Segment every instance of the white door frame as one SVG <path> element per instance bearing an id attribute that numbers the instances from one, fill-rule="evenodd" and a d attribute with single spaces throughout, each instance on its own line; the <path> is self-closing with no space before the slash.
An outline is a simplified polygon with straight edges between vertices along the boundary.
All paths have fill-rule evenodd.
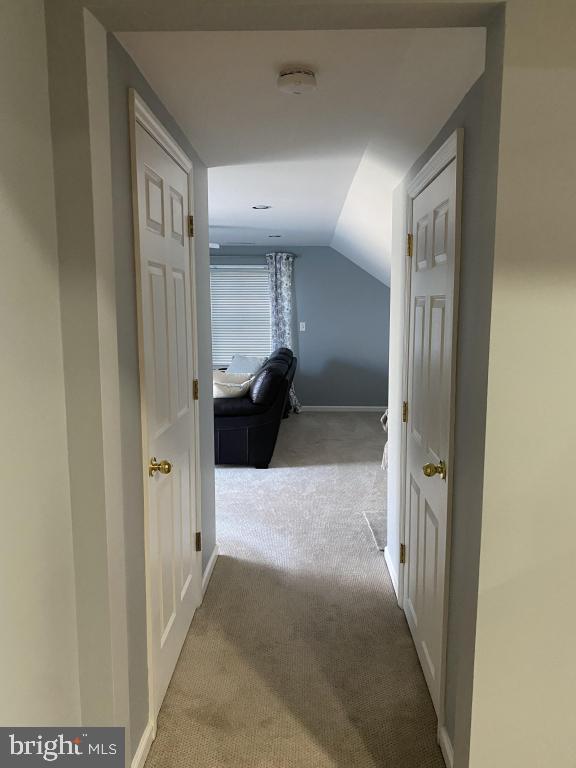
<path id="1" fill-rule="evenodd" d="M 138 211 L 137 159 L 136 154 L 136 125 L 141 126 L 187 174 L 188 184 L 188 215 L 194 215 L 192 161 L 135 90 L 131 88 L 129 94 L 130 134 L 133 208 L 134 242 L 136 265 L 136 290 L 138 310 L 138 331 L 139 359 L 141 390 L 144 379 L 144 355 L 140 282 L 140 243 Z M 149 520 L 148 441 L 146 411 L 143 403 L 141 408 L 142 430 L 142 457 L 144 496 L 144 511 L 146 586 L 147 644 L 149 713 L 149 721 L 141 743 L 142 748 L 145 752 L 155 737 L 157 728 L 153 669 L 151 603 L 151 582 L 149 550 Z M 198 380 L 198 352 L 196 274 L 193 236 L 189 238 L 190 271 L 192 310 L 192 358 L 193 378 Z M 202 531 L 199 415 L 198 400 L 192 399 L 194 411 L 195 476 L 196 531 Z M 194 585 L 197 607 L 201 602 L 201 590 L 202 578 L 201 557 L 198 557 L 199 568 Z"/>
<path id="2" fill-rule="evenodd" d="M 407 186 L 405 243 L 412 234 L 413 201 L 452 161 L 456 159 L 456 209 L 455 230 L 453 324 L 451 372 L 451 393 L 448 450 L 446 461 L 449 468 L 453 467 L 456 387 L 456 375 L 459 279 L 461 242 L 463 144 L 464 134 L 463 128 L 459 128 L 450 135 Z M 451 539 L 453 472 L 449 471 L 447 479 L 448 487 L 447 530 L 444 601 L 440 680 L 440 697 L 438 715 L 438 740 L 448 766 L 453 764 L 452 746 L 445 727 L 445 689 L 448 609 Z M 408 385 L 410 322 L 411 268 L 410 256 L 406 248 L 405 260 L 404 323 L 402 378 L 403 401 L 409 402 Z M 403 423 L 401 446 L 401 475 L 399 521 L 399 545 L 406 541 L 406 485 L 407 463 L 407 423 Z M 398 564 L 398 605 L 403 608 L 405 588 L 405 568 L 403 563 Z"/>

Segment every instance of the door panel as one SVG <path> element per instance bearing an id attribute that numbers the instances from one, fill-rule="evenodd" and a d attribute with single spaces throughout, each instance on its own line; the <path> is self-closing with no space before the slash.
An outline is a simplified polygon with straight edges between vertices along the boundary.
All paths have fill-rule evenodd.
<path id="1" fill-rule="evenodd" d="M 152 681 L 151 695 L 154 711 L 158 712 L 200 596 L 201 569 L 200 554 L 194 549 L 197 524 L 195 499 L 196 491 L 195 410 L 192 406 L 193 370 L 190 246 L 185 226 L 185 216 L 188 209 L 188 175 L 178 164 L 140 125 L 135 128 L 135 152 L 138 199 L 139 269 L 140 273 L 139 313 L 141 338 L 143 435 L 145 455 L 145 478 L 148 504 L 147 559 Z M 166 474 L 158 471 L 148 476 L 148 461 L 153 458 L 170 463 Z"/>
<path id="2" fill-rule="evenodd" d="M 418 557 L 407 558 L 406 569 L 405 603 L 404 607 L 410 625 L 417 629 L 419 621 L 419 599 L 420 591 L 418 565 L 420 561 Z M 406 547 L 407 551 L 418 552 L 420 544 L 420 489 L 416 478 L 410 476 L 407 516 L 407 528 Z"/>
<path id="3" fill-rule="evenodd" d="M 151 387 L 153 419 L 152 423 L 155 437 L 170 425 L 170 398 L 169 393 L 170 383 L 169 378 L 167 296 L 165 267 L 161 264 L 149 263 L 148 268 L 150 291 L 149 307 L 150 311 L 149 322 L 151 326 L 148 331 L 153 341 L 152 352 L 153 358 L 150 363 L 154 373 L 153 379 L 150 383 Z"/>
<path id="4" fill-rule="evenodd" d="M 425 361 L 425 322 L 426 302 L 425 297 L 415 297 L 414 301 L 413 324 L 413 335 L 411 364 L 413 368 L 411 395 L 412 418 L 410 424 L 413 439 L 422 445 L 424 430 L 424 407 L 425 385 L 424 367 Z"/>
<path id="5" fill-rule="evenodd" d="M 428 215 L 425 215 L 416 222 L 415 245 L 415 253 L 416 257 L 415 264 L 415 271 L 421 271 L 426 270 L 428 266 Z"/>
<path id="6" fill-rule="evenodd" d="M 423 505 L 424 509 L 423 516 L 422 580 L 424 617 L 424 629 L 422 633 L 422 643 L 427 655 L 427 662 L 431 675 L 435 678 L 435 668 L 438 656 L 437 635 L 434 631 L 435 615 L 434 609 L 437 604 L 437 599 L 439 559 L 439 547 L 440 523 L 429 503 L 426 499 Z"/>
<path id="7" fill-rule="evenodd" d="M 445 262 L 448 258 L 449 210 L 449 201 L 446 200 L 434 210 L 434 245 L 432 257 L 434 264 L 440 264 Z"/>
<path id="8" fill-rule="evenodd" d="M 189 452 L 178 457 L 178 468 L 177 489 L 179 496 L 179 508 L 178 524 L 180 528 L 176 537 L 180 544 L 180 554 L 178 566 L 178 584 L 180 599 L 184 600 L 186 591 L 190 587 L 193 570 L 193 561 L 194 555 L 192 547 L 195 536 L 193 510 L 190 504 L 191 492 L 191 483 L 190 472 L 191 458 Z"/>
<path id="9" fill-rule="evenodd" d="M 427 445 L 429 452 L 436 464 L 443 458 L 442 451 L 446 444 L 446 433 L 447 417 L 442 408 L 443 403 L 442 392 L 444 383 L 443 378 L 446 372 L 444 362 L 445 330 L 445 297 L 433 296 L 430 300 L 430 313 L 429 334 L 430 340 L 428 354 L 428 389 L 427 398 L 430 405 L 428 415 Z"/>
<path id="10" fill-rule="evenodd" d="M 186 319 L 187 306 L 185 285 L 186 279 L 185 273 L 181 270 L 174 269 L 172 273 L 174 294 L 174 313 L 176 354 L 175 358 L 176 364 L 176 373 L 177 391 L 176 395 L 177 411 L 177 418 L 181 418 L 189 407 L 190 401 L 190 394 L 188 376 L 189 367 L 188 352 L 188 339 Z"/>
<path id="11" fill-rule="evenodd" d="M 404 594 L 404 609 L 434 705 L 438 711 L 440 696 L 445 600 L 447 538 L 448 534 L 448 483 L 437 474 L 431 477 L 424 475 L 423 467 L 427 464 L 439 465 L 443 460 L 451 470 L 449 459 L 450 409 L 452 394 L 452 349 L 455 265 L 456 161 L 452 161 L 413 201 L 414 249 L 411 269 L 410 312 L 411 332 L 408 356 L 408 382 L 409 402 L 406 457 L 407 499 L 405 539 L 406 551 Z"/>
<path id="12" fill-rule="evenodd" d="M 175 615 L 174 584 L 174 574 L 173 570 L 174 552 L 173 520 L 175 511 L 173 501 L 173 478 L 163 478 L 163 482 L 159 483 L 155 495 L 155 501 L 158 535 L 160 594 L 162 621 L 161 629 L 162 643 Z"/>
<path id="13" fill-rule="evenodd" d="M 145 180 L 146 227 L 150 230 L 159 234 L 163 234 L 164 228 L 164 209 L 163 180 L 151 168 L 144 166 Z"/>
<path id="14" fill-rule="evenodd" d="M 178 191 L 170 187 L 170 200 L 171 222 L 171 232 L 172 236 L 179 244 L 184 245 L 184 216 L 183 197 Z"/>

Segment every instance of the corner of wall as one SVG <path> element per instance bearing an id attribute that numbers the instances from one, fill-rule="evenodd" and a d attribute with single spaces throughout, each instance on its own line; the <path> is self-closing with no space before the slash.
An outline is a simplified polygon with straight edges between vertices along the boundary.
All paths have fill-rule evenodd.
<path id="1" fill-rule="evenodd" d="M 102 430 L 108 564 L 111 657 L 113 684 L 113 718 L 115 724 L 122 724 L 126 730 L 126 742 L 130 745 L 127 614 L 124 520 L 124 496 L 121 447 L 120 388 L 116 302 L 110 299 L 116 296 L 114 254 L 113 201 L 107 46 L 107 31 L 89 11 L 84 8 L 84 31 L 86 55 L 86 75 L 92 178 L 97 303 L 101 394 Z"/>
<path id="2" fill-rule="evenodd" d="M 53 151 L 47 67 L 46 17 L 44 3 L 33 0 L 1 3 L 0 44 L 0 90 L 2 94 L 2 118 L 0 122 L 0 227 L 2 234 L 3 269 L 0 284 L 0 323 L 6 330 L 2 339 L 3 374 L 0 378 L 0 418 L 4 440 L 0 451 L 3 476 L 0 561 L 2 632 L 0 722 L 4 725 L 77 725 L 81 723 L 78 653 L 78 629 L 74 574 L 74 559 L 62 335 Z"/>

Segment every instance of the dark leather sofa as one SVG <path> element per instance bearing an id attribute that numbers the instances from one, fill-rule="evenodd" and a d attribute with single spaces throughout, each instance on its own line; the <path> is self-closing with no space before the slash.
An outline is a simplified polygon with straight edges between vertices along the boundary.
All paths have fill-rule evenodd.
<path id="1" fill-rule="evenodd" d="M 215 464 L 252 466 L 258 468 L 267 468 L 272 457 L 281 421 L 289 410 L 289 391 L 296 371 L 297 361 L 290 349 L 282 347 L 276 350 L 267 360 L 254 377 L 247 395 L 239 398 L 216 398 L 214 404 Z"/>

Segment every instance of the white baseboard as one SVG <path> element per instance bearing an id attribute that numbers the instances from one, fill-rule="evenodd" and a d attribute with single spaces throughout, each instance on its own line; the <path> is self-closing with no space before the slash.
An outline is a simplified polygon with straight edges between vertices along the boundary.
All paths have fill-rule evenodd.
<path id="1" fill-rule="evenodd" d="M 391 557 L 390 552 L 388 546 L 385 546 L 384 555 L 386 564 L 388 569 L 395 593 L 398 599 L 399 593 L 398 574 Z"/>
<path id="2" fill-rule="evenodd" d="M 138 747 L 131 762 L 131 768 L 143 768 L 153 741 L 153 725 L 152 721 L 149 721 L 143 733 Z"/>
<path id="3" fill-rule="evenodd" d="M 387 406 L 309 406 L 303 405 L 301 408 L 301 412 L 375 412 L 382 413 L 386 410 Z"/>
<path id="4" fill-rule="evenodd" d="M 439 745 L 445 761 L 448 768 L 453 768 L 454 762 L 454 753 L 453 746 L 445 726 L 441 726 L 439 733 Z"/>
<path id="5" fill-rule="evenodd" d="M 208 587 L 219 553 L 217 543 L 213 550 L 202 577 L 202 596 L 203 598 Z"/>

